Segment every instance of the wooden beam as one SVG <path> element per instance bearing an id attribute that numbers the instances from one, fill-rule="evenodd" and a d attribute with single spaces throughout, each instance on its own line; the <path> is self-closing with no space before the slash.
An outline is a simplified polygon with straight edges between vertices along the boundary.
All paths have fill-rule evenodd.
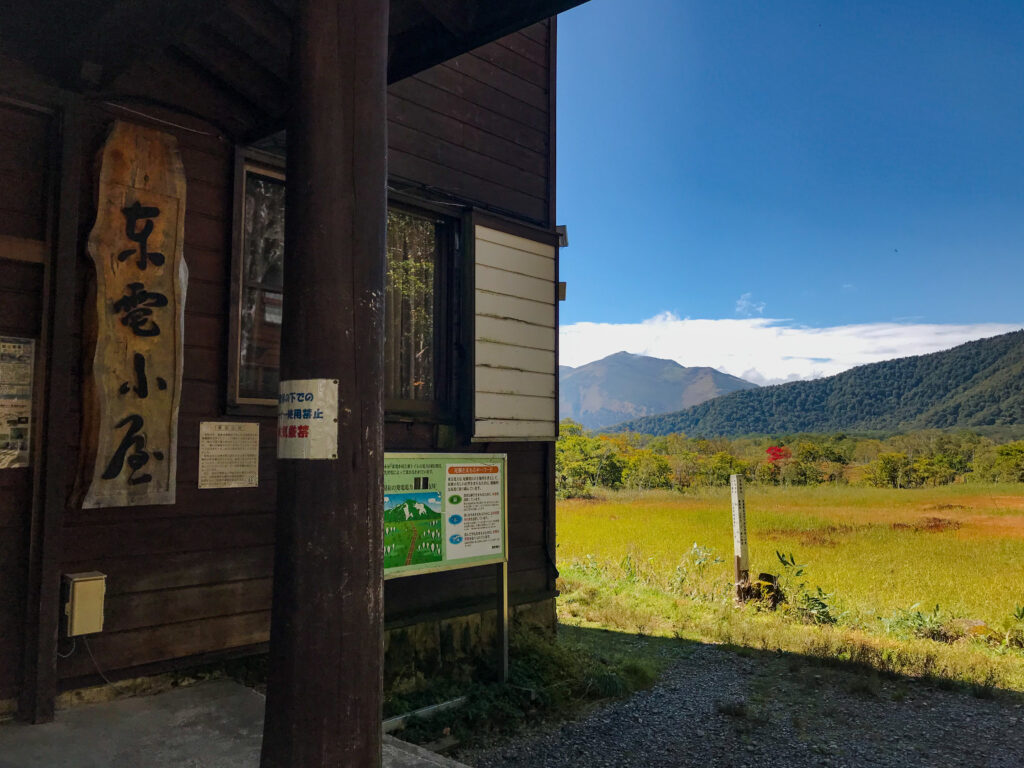
<path id="1" fill-rule="evenodd" d="M 34 508 L 41 512 L 32 516 L 29 537 L 29 573 L 25 628 L 24 675 L 18 715 L 34 724 L 53 721 L 57 684 L 56 658 L 59 621 L 61 527 L 66 504 L 70 465 L 64 415 L 72 411 L 72 371 L 75 367 L 74 336 L 78 323 L 76 307 L 76 267 L 79 256 L 78 245 L 79 204 L 82 172 L 81 113 L 78 100 L 70 96 L 61 113 L 60 179 L 58 193 L 55 260 L 47 275 L 48 317 L 45 411 L 42 427 L 42 459 L 35 471 L 39 477 Z"/>
<path id="2" fill-rule="evenodd" d="M 277 522 L 269 679 L 261 765 L 265 768 L 375 767 L 381 765 L 383 420 L 382 371 L 387 152 L 386 130 L 387 4 L 374 0 L 299 0 L 293 34 L 288 135 L 286 257 L 281 354 L 281 382 L 314 378 L 338 382 L 337 450 L 334 458 L 279 460 Z"/>
<path id="3" fill-rule="evenodd" d="M 6 259 L 41 264 L 46 262 L 47 245 L 46 241 L 0 235 L 0 259 Z"/>
<path id="4" fill-rule="evenodd" d="M 414 29 L 402 34 L 392 35 L 389 42 L 391 52 L 388 71 L 388 82 L 397 81 L 530 25 L 582 4 L 586 0 L 520 0 L 514 3 L 474 3 L 478 8 L 474 25 L 464 34 L 456 35 L 452 30 L 451 36 L 425 35 L 421 29 Z M 443 19 L 450 16 L 453 10 L 469 0 L 422 0 L 422 5 L 430 10 L 431 15 L 443 24 Z"/>
<path id="5" fill-rule="evenodd" d="M 413 0 L 430 15 L 438 20 L 449 32 L 458 37 L 466 36 L 472 29 L 478 12 L 479 4 L 470 0 Z"/>
<path id="6" fill-rule="evenodd" d="M 176 46 L 177 50 L 234 93 L 259 109 L 276 117 L 283 115 L 286 110 L 286 84 L 274 73 L 238 50 L 231 40 L 206 25 L 195 25 Z"/>
<path id="7" fill-rule="evenodd" d="M 257 13 L 261 9 L 266 10 L 263 6 L 247 3 L 242 0 L 228 0 L 209 21 L 210 26 L 232 40 L 236 46 L 271 72 L 283 83 L 287 83 L 290 45 L 290 19 L 266 13 Z"/>
<path id="8" fill-rule="evenodd" d="M 92 79 L 87 85 L 106 86 L 139 59 L 143 59 L 179 39 L 190 26 L 211 13 L 216 5 L 197 0 L 178 0 L 171 4 L 163 0 L 133 0 L 129 2 L 109 3 L 68 41 L 66 49 L 72 56 L 71 63 L 81 67 L 80 72 L 68 72 L 69 79 L 73 84 L 75 76 Z"/>

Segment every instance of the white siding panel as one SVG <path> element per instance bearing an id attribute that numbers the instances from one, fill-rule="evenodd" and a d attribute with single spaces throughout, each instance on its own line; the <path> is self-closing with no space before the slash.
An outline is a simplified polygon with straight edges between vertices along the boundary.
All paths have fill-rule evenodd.
<path id="1" fill-rule="evenodd" d="M 494 440 L 509 440 L 507 439 L 549 441 L 557 438 L 556 428 L 553 422 L 547 421 L 497 420 L 489 420 L 476 421 L 475 439 L 479 441 L 487 439 Z"/>
<path id="2" fill-rule="evenodd" d="M 548 397 L 534 397 L 518 395 L 494 394 L 477 391 L 476 396 L 476 420 L 497 419 L 515 419 L 531 421 L 554 421 L 556 414 L 556 406 L 554 398 Z"/>
<path id="3" fill-rule="evenodd" d="M 555 262 L 553 258 L 546 257 L 520 251 L 515 251 L 490 243 L 479 241 L 476 246 L 476 257 L 477 263 L 512 272 L 526 275 L 553 282 L 555 273 Z"/>
<path id="4" fill-rule="evenodd" d="M 477 242 L 483 241 L 513 249 L 551 258 L 555 258 L 555 246 L 538 242 L 478 225 L 475 229 Z"/>
<path id="5" fill-rule="evenodd" d="M 497 368 L 514 369 L 542 373 L 549 373 L 556 370 L 555 356 L 553 351 L 519 347 L 512 345 L 478 341 L 476 345 L 476 365 Z"/>
<path id="6" fill-rule="evenodd" d="M 477 226 L 475 277 L 475 361 L 474 440 L 552 440 L 557 438 L 557 373 L 556 282 L 556 247 Z"/>
<path id="7" fill-rule="evenodd" d="M 492 341 L 501 342 L 518 346 L 549 350 L 555 350 L 555 329 L 513 320 L 497 319 L 479 315 L 476 319 L 476 335 L 477 341 Z"/>
<path id="8" fill-rule="evenodd" d="M 553 328 L 555 324 L 555 309 L 554 305 L 481 291 L 478 291 L 476 309 L 478 315 L 497 318 L 512 319 Z"/>
<path id="9" fill-rule="evenodd" d="M 486 291 L 544 302 L 553 302 L 556 295 L 553 281 L 539 279 L 489 267 L 485 265 L 477 265 L 475 270 L 476 278 L 476 287 L 478 291 Z"/>
<path id="10" fill-rule="evenodd" d="M 521 395 L 554 398 L 555 394 L 556 380 L 553 374 L 522 371 L 486 367 L 477 365 L 475 373 L 476 377 L 476 390 L 480 393 L 487 393 Z"/>

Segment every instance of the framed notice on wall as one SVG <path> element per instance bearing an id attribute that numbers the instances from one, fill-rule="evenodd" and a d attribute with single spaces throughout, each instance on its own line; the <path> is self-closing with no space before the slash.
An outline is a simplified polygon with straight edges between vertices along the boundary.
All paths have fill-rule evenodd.
<path id="1" fill-rule="evenodd" d="M 259 424 L 240 422 L 205 422 L 200 422 L 198 488 L 203 489 L 257 487 L 259 470 Z"/>
<path id="2" fill-rule="evenodd" d="M 507 557 L 506 492 L 506 456 L 502 454 L 424 454 L 386 453 L 385 458 L 384 481 L 384 569 L 386 578 L 505 562 Z"/>
<path id="3" fill-rule="evenodd" d="M 30 452 L 33 380 L 35 341 L 31 339 L 0 336 L 0 469 L 30 466 Z"/>

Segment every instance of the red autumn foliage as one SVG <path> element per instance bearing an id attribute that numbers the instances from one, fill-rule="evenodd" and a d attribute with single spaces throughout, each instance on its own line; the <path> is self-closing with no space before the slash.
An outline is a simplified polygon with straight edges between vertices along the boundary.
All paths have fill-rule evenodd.
<path id="1" fill-rule="evenodd" d="M 781 460 L 787 459 L 791 458 L 792 454 L 791 450 L 787 447 L 783 446 L 771 446 L 766 449 L 766 453 L 768 454 L 768 460 L 773 464 Z"/>

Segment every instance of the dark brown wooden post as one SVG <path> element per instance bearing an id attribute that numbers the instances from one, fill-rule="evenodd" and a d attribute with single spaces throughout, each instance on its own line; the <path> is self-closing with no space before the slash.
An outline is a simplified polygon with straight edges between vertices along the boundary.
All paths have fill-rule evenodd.
<path id="1" fill-rule="evenodd" d="M 299 0 L 292 37 L 291 98 L 288 126 L 287 210 L 281 380 L 334 379 L 338 381 L 338 450 L 336 459 L 279 459 L 277 530 L 267 706 L 261 764 L 265 768 L 373 767 L 381 764 L 382 634 L 382 375 L 384 267 L 386 216 L 386 86 L 388 3 L 383 0 Z"/>
<path id="2" fill-rule="evenodd" d="M 47 342 L 46 402 L 41 445 L 37 455 L 42 457 L 35 471 L 35 489 L 29 539 L 29 570 L 24 655 L 24 676 L 19 705 L 19 717 L 36 724 L 53 721 L 57 689 L 57 651 L 60 609 L 60 583 L 59 560 L 61 529 L 67 496 L 68 455 L 65 426 L 62 416 L 70 410 L 73 396 L 70 372 L 74 367 L 73 335 L 78 318 L 72 309 L 75 305 L 79 212 L 82 167 L 81 126 L 81 105 L 78 97 L 69 94 L 62 106 L 59 194 L 53 263 L 47 270 L 46 304 Z"/>

